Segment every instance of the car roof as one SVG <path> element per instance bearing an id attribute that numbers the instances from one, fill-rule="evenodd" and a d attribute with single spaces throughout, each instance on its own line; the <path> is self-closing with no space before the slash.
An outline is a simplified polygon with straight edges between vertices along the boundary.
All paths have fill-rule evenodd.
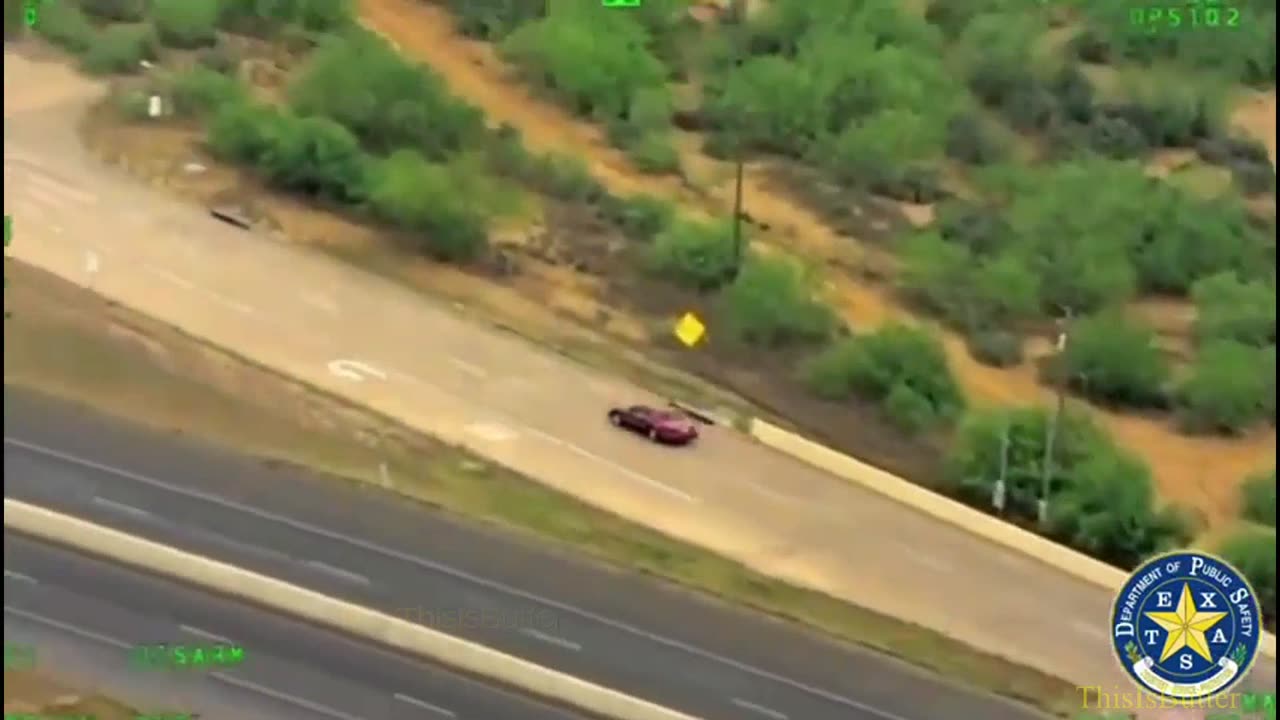
<path id="1" fill-rule="evenodd" d="M 686 418 L 683 414 L 671 410 L 645 405 L 634 405 L 629 408 L 633 412 L 642 413 L 655 420 L 682 420 Z"/>

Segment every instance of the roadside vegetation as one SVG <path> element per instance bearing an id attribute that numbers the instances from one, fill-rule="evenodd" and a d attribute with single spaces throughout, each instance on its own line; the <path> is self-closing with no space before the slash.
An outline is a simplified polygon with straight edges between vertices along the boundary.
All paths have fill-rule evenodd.
<path id="1" fill-rule="evenodd" d="M 836 223 L 851 204 L 928 206 L 929 222 L 891 222 L 877 250 L 889 259 L 877 277 L 856 276 L 797 236 L 782 242 L 759 224 L 691 211 L 660 196 L 613 194 L 578 157 L 531 154 L 513 127 L 488 128 L 483 113 L 455 95 L 432 69 L 411 62 L 353 21 L 350 3 L 316 0 L 288 2 L 70 0 L 48 4 L 36 31 L 78 57 L 89 72 L 141 75 L 115 101 L 141 121 L 151 92 L 168 98 L 180 122 L 198 124 L 213 157 L 251 170 L 267 186 L 382 228 L 405 254 L 487 271 L 511 266 L 510 251 L 494 242 L 500 221 L 528 212 L 547 224 L 564 211 L 576 214 L 569 264 L 601 279 L 610 309 L 660 320 L 693 307 L 717 328 L 697 357 L 680 359 L 710 379 L 745 386 L 764 404 L 856 455 L 989 511 L 1006 446 L 1004 517 L 1121 566 L 1192 539 L 1204 526 L 1199 513 L 1161 496 L 1147 457 L 1116 442 L 1089 411 L 1065 414 L 1045 485 L 1044 447 L 1051 410 L 993 407 L 972 394 L 946 338 L 961 337 L 973 358 L 996 369 L 1034 365 L 1043 388 L 1061 387 L 1080 404 L 1156 419 L 1173 432 L 1222 438 L 1272 432 L 1275 419 L 1275 173 L 1264 148 L 1233 131 L 1226 119 L 1229 87 L 1274 79 L 1274 6 L 1241 2 L 1248 29 L 1157 43 L 1127 32 L 1104 3 L 1034 8 L 1007 0 L 937 1 L 914 13 L 896 3 L 849 0 L 774 0 L 745 20 L 696 18 L 682 1 L 647 0 L 640 12 L 604 11 L 589 2 L 446 1 L 464 31 L 493 45 L 536 92 L 595 126 L 644 173 L 686 176 L 677 139 L 691 128 L 709 156 L 746 156 L 792 171 L 788 197 Z M 839 286 L 876 282 L 919 318 L 852 328 Z M 1176 150 L 1190 155 L 1186 167 L 1231 178 L 1214 192 L 1152 169 L 1156 157 Z M 1134 309 L 1153 297 L 1194 308 L 1194 324 L 1172 334 Z M 250 42 L 274 47 L 277 81 L 263 86 L 244 58 Z M 1060 352 L 1028 352 L 1062 331 L 1068 336 Z"/>

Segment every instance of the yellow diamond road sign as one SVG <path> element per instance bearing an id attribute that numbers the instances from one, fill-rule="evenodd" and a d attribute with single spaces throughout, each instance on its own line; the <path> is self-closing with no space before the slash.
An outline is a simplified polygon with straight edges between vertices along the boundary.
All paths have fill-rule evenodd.
<path id="1" fill-rule="evenodd" d="M 674 329 L 674 333 L 677 339 L 687 346 L 691 347 L 699 342 L 704 336 L 706 332 L 706 328 L 699 318 L 693 312 L 687 312 L 676 323 Z"/>

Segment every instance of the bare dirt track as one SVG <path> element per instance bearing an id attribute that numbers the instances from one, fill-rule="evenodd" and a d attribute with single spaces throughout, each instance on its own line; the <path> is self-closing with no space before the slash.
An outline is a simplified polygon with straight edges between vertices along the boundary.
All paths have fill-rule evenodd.
<path id="1" fill-rule="evenodd" d="M 434 68 L 456 93 L 483 109 L 492 121 L 518 127 L 531 149 L 579 154 L 603 183 L 619 194 L 642 192 L 674 199 L 703 212 L 726 212 L 731 188 L 722 165 L 698 153 L 698 143 L 688 138 L 681 145 L 689 183 L 643 175 L 630 166 L 620 152 L 607 146 L 600 131 L 548 102 L 533 95 L 488 44 L 472 41 L 457 33 L 449 12 L 437 5 L 416 0 L 361 0 L 364 22 L 393 41 L 402 51 Z M 1275 431 L 1261 431 L 1239 439 L 1191 438 L 1180 435 L 1163 419 L 1094 411 L 1122 443 L 1140 453 L 1152 466 L 1163 496 L 1201 508 L 1211 523 L 1228 517 L 1234 510 L 1236 483 L 1241 476 L 1274 463 Z M 839 235 L 814 215 L 770 188 L 758 171 L 749 174 L 745 186 L 748 213 L 771 230 L 765 239 L 771 244 L 844 266 L 857 265 L 874 253 L 851 238 Z M 1047 396 L 1030 364 L 1007 370 L 990 369 L 970 359 L 960 338 L 947 333 L 945 339 L 953 365 L 970 394 L 980 404 L 1028 403 Z M 863 328 L 910 315 L 885 288 L 841 273 L 829 273 L 829 289 L 853 326 Z M 1275 157 L 1275 109 L 1273 93 L 1247 106 L 1236 119 L 1250 132 L 1264 138 Z"/>

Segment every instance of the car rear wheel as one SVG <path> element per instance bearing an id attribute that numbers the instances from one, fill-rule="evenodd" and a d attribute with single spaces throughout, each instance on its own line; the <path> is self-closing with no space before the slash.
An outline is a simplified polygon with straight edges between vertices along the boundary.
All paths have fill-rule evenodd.
<path id="1" fill-rule="evenodd" d="M 609 422 L 615 427 L 619 427 L 622 425 L 622 421 L 621 414 L 617 412 L 610 412 L 608 415 Z"/>
<path id="2" fill-rule="evenodd" d="M 647 434 L 649 439 L 654 442 L 658 442 L 660 437 L 656 428 L 650 428 Z"/>

